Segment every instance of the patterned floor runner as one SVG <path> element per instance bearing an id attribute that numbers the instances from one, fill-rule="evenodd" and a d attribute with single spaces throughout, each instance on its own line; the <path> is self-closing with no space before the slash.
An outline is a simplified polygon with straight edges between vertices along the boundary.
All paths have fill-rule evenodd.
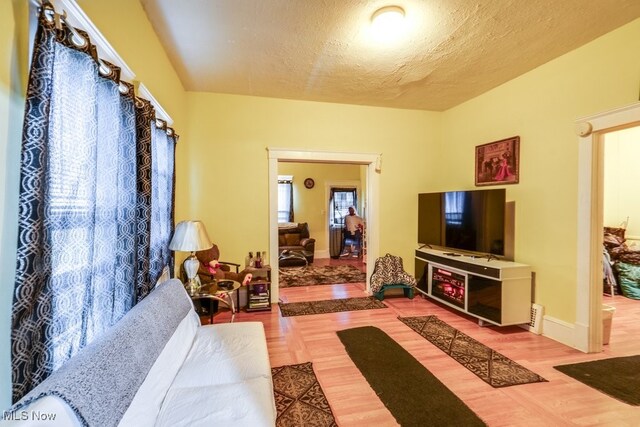
<path id="1" fill-rule="evenodd" d="M 279 303 L 281 313 L 283 317 L 306 315 L 331 313 L 338 312 L 388 308 L 385 304 L 373 297 L 360 297 L 358 298 L 351 298 L 313 301 L 289 303 Z"/>
<path id="2" fill-rule="evenodd" d="M 435 316 L 420 316 L 418 317 L 399 317 L 400 320 L 490 385 L 496 388 L 538 382 L 547 382 L 544 378 L 472 338 L 442 321 Z"/>
<path id="3" fill-rule="evenodd" d="M 311 427 L 332 427 L 337 425 L 325 395 L 318 382 L 311 362 L 272 368 L 272 374 L 277 413 L 276 427 L 296 427 L 300 426 Z"/>
<path id="4" fill-rule="evenodd" d="M 310 265 L 303 267 L 284 267 L 280 269 L 279 282 L 279 288 L 290 287 L 306 286 L 326 284 L 354 283 L 366 282 L 366 274 L 355 267 L 351 265 L 323 266 L 318 266 Z"/>

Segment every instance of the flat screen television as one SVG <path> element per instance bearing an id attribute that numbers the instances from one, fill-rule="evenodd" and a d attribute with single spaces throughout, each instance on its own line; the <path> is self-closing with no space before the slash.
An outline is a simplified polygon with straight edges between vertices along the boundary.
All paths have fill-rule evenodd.
<path id="1" fill-rule="evenodd" d="M 419 194 L 418 231 L 418 244 L 423 245 L 435 246 L 462 251 L 503 256 L 505 249 L 504 241 L 505 237 L 505 213 L 506 193 L 505 189 L 488 189 L 484 190 L 456 191 Z"/>

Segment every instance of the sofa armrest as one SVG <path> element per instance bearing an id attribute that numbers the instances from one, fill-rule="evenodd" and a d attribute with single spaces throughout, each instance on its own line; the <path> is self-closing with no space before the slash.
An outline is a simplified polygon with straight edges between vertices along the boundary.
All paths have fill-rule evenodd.
<path id="1" fill-rule="evenodd" d="M 86 346 L 21 399 L 10 411 L 19 411 L 46 395 L 55 395 L 62 399 L 72 408 L 84 425 L 99 426 L 114 426 L 123 418 L 150 371 L 183 321 L 195 323 L 192 303 L 181 282 L 175 278 L 159 285 L 115 324 Z M 167 380 L 163 388 L 153 386 L 158 407 L 173 378 L 171 373 L 160 370 Z M 189 335 L 184 332 L 178 336 L 186 339 L 188 345 L 194 340 L 197 329 L 194 325 Z"/>
<path id="2" fill-rule="evenodd" d="M 305 238 L 300 240 L 300 245 L 304 247 L 305 250 L 310 252 L 314 252 L 315 244 L 315 239 L 313 238 Z"/>

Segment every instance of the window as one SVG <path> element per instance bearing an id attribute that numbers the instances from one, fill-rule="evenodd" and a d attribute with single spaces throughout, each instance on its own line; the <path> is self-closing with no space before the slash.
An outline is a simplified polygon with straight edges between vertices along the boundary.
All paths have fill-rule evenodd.
<path id="1" fill-rule="evenodd" d="M 278 223 L 289 222 L 293 222 L 294 218 L 293 207 L 293 176 L 278 175 Z"/>
<path id="2" fill-rule="evenodd" d="M 154 112 L 149 101 L 134 96 L 133 86 L 120 80 L 116 71 L 103 74 L 95 56 L 70 42 L 68 37 L 60 37 L 51 3 L 43 2 L 36 37 L 26 99 L 21 164 L 17 258 L 14 298 L 11 348 L 12 354 L 13 400 L 17 401 L 84 347 L 102 334 L 150 291 L 153 285 L 147 272 L 154 259 L 148 248 L 150 242 L 155 250 L 157 271 L 169 261 L 170 253 L 166 248 L 172 225 L 174 135 L 152 135 L 151 118 Z M 152 156 L 151 136 L 165 143 L 157 143 Z M 64 33 L 76 31 L 62 23 Z"/>
<path id="3" fill-rule="evenodd" d="M 462 220 L 465 208 L 465 192 L 449 192 L 445 194 L 445 220 L 448 225 L 455 225 L 461 228 L 462 224 Z"/>

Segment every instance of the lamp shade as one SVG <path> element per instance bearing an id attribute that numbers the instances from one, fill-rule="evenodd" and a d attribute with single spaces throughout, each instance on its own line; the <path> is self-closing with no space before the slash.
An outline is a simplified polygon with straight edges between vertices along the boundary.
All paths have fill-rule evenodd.
<path id="1" fill-rule="evenodd" d="M 169 245 L 169 249 L 175 251 L 183 251 L 187 252 L 205 250 L 211 248 L 213 245 L 210 240 L 203 222 L 195 220 L 197 221 L 185 221 L 179 222 L 176 226 L 173 237 Z"/>

